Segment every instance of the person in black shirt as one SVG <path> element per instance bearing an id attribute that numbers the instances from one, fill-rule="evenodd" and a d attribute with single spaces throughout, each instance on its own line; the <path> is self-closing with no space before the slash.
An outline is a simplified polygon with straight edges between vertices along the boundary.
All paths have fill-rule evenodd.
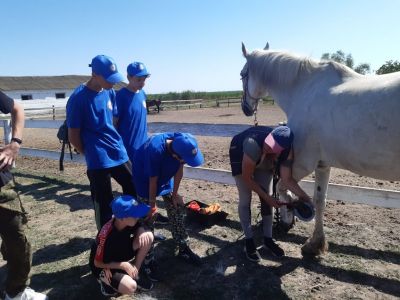
<path id="1" fill-rule="evenodd" d="M 5 299 L 47 299 L 46 295 L 36 292 L 27 286 L 28 277 L 31 266 L 31 247 L 26 237 L 24 229 L 27 220 L 24 208 L 15 188 L 12 175 L 10 170 L 19 153 L 20 145 L 22 142 L 22 133 L 24 126 L 24 110 L 22 105 L 16 102 L 0 91 L 0 112 L 7 114 L 11 113 L 12 135 L 10 143 L 0 147 L 0 234 L 2 242 L 1 247 L 1 253 L 4 259 L 7 263 L 8 272 L 5 284 Z"/>
<path id="2" fill-rule="evenodd" d="M 113 214 L 113 218 L 105 224 L 99 232 L 92 248 L 89 263 L 93 274 L 99 281 L 103 295 L 108 296 L 114 296 L 118 293 L 132 295 L 138 288 L 142 290 L 150 290 L 153 286 L 152 282 L 145 276 L 141 276 L 140 269 L 146 255 L 151 247 L 154 238 L 152 232 L 143 226 L 141 218 L 146 217 L 151 207 L 137 201 L 131 196 L 125 194 L 114 199 L 111 205 Z"/>
<path id="3" fill-rule="evenodd" d="M 292 176 L 293 151 L 292 146 L 294 136 L 289 127 L 285 126 L 280 126 L 275 128 L 264 126 L 256 126 L 249 128 L 233 137 L 231 143 L 229 152 L 232 174 L 235 180 L 239 195 L 239 203 L 238 207 L 239 217 L 246 241 L 245 250 L 248 259 L 252 261 L 259 261 L 260 257 L 254 242 L 251 224 L 251 199 L 253 191 L 259 195 L 261 202 L 261 211 L 263 227 L 264 243 L 265 248 L 271 251 L 274 255 L 279 257 L 284 256 L 284 251 L 276 244 L 272 238 L 272 231 L 273 219 L 272 208 L 287 204 L 272 197 L 272 181 L 274 172 L 278 170 L 282 181 L 286 187 L 304 201 L 311 201 L 311 199 L 301 188 Z"/>

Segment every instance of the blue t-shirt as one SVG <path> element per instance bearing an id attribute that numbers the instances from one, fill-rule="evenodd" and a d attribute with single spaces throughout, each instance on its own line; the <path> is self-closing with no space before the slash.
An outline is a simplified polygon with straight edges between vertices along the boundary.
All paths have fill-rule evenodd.
<path id="1" fill-rule="evenodd" d="M 146 97 L 145 93 L 141 90 L 135 93 L 130 91 L 126 88 L 123 88 L 116 93 L 116 101 L 117 111 L 115 116 L 119 118 L 118 125 L 118 131 L 122 138 L 129 157 L 132 163 L 134 154 L 139 147 L 148 139 L 147 128 L 147 120 Z"/>
<path id="2" fill-rule="evenodd" d="M 115 104 L 115 92 L 113 89 L 109 90 L 103 90 L 99 92 L 93 91 L 83 84 L 76 88 L 67 103 L 67 124 L 68 128 L 79 128 L 84 149 L 87 166 L 88 170 L 109 168 L 120 165 L 128 161 L 128 157 L 121 137 L 113 125 L 113 116 Z"/>
<path id="3" fill-rule="evenodd" d="M 181 163 L 168 152 L 166 144 L 166 139 L 173 139 L 176 133 L 164 133 L 162 134 L 158 134 L 151 137 L 137 150 L 133 158 L 135 162 L 133 165 L 133 179 L 138 196 L 145 198 L 149 198 L 149 183 L 150 177 L 158 176 L 157 187 L 157 196 L 166 194 L 166 193 L 171 191 L 171 179 L 176 174 L 180 167 Z"/>

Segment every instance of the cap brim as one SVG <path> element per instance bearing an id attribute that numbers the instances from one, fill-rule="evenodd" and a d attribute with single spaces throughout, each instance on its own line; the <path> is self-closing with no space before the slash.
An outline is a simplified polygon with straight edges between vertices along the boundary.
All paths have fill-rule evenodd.
<path id="1" fill-rule="evenodd" d="M 115 84 L 120 82 L 124 80 L 124 79 L 123 75 L 118 72 L 114 73 L 106 78 L 104 79 L 108 82 L 112 84 Z"/>
<path id="2" fill-rule="evenodd" d="M 142 72 L 137 73 L 137 74 L 131 76 L 142 77 L 147 77 L 151 75 L 150 73 L 142 71 Z"/>
<path id="3" fill-rule="evenodd" d="M 132 209 L 130 213 L 131 216 L 135 218 L 139 218 L 143 217 L 147 215 L 150 209 L 150 206 L 143 203 L 140 203 L 140 204 L 134 207 L 132 207 Z"/>
<path id="4" fill-rule="evenodd" d="M 264 142 L 274 153 L 279 154 L 285 149 L 279 145 L 275 140 L 272 135 L 273 134 L 267 134 L 269 135 L 265 138 Z"/>
<path id="5" fill-rule="evenodd" d="M 183 159 L 189 166 L 193 167 L 197 167 L 203 164 L 204 162 L 204 158 L 202 153 L 199 148 L 195 156 L 191 156 Z"/>

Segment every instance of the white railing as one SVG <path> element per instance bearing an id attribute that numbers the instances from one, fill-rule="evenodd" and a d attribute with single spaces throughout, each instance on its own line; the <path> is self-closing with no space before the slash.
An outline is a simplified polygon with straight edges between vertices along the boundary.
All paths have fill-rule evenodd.
<path id="1" fill-rule="evenodd" d="M 329 184 L 328 193 L 328 199 L 372 205 L 391 208 L 400 208 L 400 192 L 398 191 L 358 187 L 336 184 Z M 210 136 L 230 137 L 250 126 L 249 125 L 219 124 L 199 124 L 177 123 L 165 123 L 159 122 L 157 123 L 149 123 L 149 131 L 154 133 L 159 132 L 174 131 L 178 131 L 190 132 L 195 135 Z M 185 167 L 185 177 L 191 179 L 208 181 L 217 183 L 233 185 L 235 184 L 230 172 L 226 170 Z M 60 156 L 60 152 L 40 149 L 26 148 L 21 148 L 20 154 L 24 156 L 39 157 L 49 159 L 58 160 Z M 59 128 L 63 121 L 43 120 L 25 120 L 25 128 Z M 10 120 L 3 120 L 4 138 L 6 143 L 10 142 L 11 136 Z M 314 182 L 304 180 L 299 183 L 309 194 L 313 194 Z M 72 162 L 85 164 L 85 160 L 83 156 L 74 154 Z M 66 153 L 65 158 L 65 162 L 71 162 L 70 157 Z"/>

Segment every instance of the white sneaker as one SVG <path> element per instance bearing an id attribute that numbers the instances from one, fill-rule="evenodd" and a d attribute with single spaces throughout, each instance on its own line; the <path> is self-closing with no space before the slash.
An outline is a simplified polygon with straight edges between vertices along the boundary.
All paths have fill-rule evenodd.
<path id="1" fill-rule="evenodd" d="M 44 294 L 36 292 L 32 289 L 28 287 L 24 289 L 25 290 L 14 297 L 13 298 L 9 297 L 6 293 L 5 300 L 48 300 L 48 297 Z"/>

